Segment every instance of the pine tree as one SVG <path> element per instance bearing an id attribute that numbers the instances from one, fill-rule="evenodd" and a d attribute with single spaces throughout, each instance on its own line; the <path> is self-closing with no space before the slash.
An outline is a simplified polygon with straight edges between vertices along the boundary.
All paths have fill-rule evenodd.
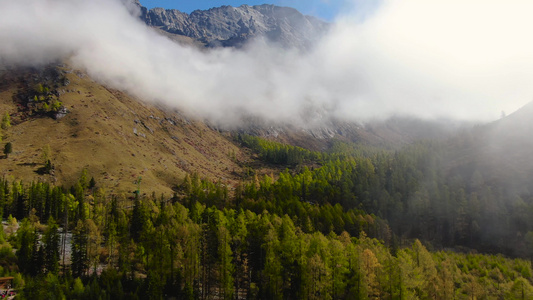
<path id="1" fill-rule="evenodd" d="M 88 245 L 88 231 L 83 221 L 79 219 L 77 225 L 73 231 L 71 249 L 72 247 L 72 262 L 71 266 L 73 277 L 79 277 L 83 275 L 87 272 L 89 265 L 89 261 L 87 253 Z"/>
<path id="2" fill-rule="evenodd" d="M 13 149 L 12 148 L 12 144 L 13 143 L 9 142 L 5 145 L 3 152 L 4 153 L 6 158 L 7 158 L 9 154 L 11 154 Z"/>
<path id="3" fill-rule="evenodd" d="M 29 273 L 31 269 L 32 263 L 31 265 L 34 249 L 34 243 L 36 239 L 36 235 L 35 230 L 28 220 L 29 219 L 24 219 L 21 225 L 16 234 L 18 251 L 16 253 L 18 261 L 19 269 L 24 273 Z"/>
<path id="4" fill-rule="evenodd" d="M 143 204 L 140 199 L 136 197 L 133 208 L 130 224 L 130 236 L 135 242 L 139 242 L 141 238 L 141 234 L 148 220 L 148 214 Z"/>
<path id="5" fill-rule="evenodd" d="M 92 189 L 96 186 L 96 182 L 94 178 L 95 177 L 91 177 L 91 181 L 90 179 L 89 184 L 88 188 L 90 189 Z"/>
<path id="6" fill-rule="evenodd" d="M 54 219 L 50 217 L 47 224 L 47 229 L 44 234 L 43 238 L 44 250 L 44 265 L 47 271 L 57 274 L 59 270 L 60 246 L 60 235 L 58 230 L 58 226 Z"/>

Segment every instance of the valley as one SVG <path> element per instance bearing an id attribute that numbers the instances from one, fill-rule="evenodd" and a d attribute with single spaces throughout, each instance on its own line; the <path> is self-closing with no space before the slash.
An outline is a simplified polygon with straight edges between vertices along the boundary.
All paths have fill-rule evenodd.
<path id="1" fill-rule="evenodd" d="M 397 96 L 392 77 L 384 77 L 385 85 L 376 85 L 364 63 L 354 70 L 349 62 L 329 57 L 331 37 L 339 27 L 289 8 L 272 5 L 226 6 L 188 13 L 162 8 L 147 9 L 138 1 L 118 1 L 96 5 L 75 0 L 72 8 L 59 0 L 57 9 L 83 15 L 94 8 L 101 20 L 84 33 L 85 22 L 77 23 L 79 34 L 56 41 L 52 35 L 41 41 L 42 53 L 27 55 L 14 40 L 7 40 L 20 57 L 0 47 L 0 200 L 0 276 L 10 278 L 19 299 L 533 299 L 533 237 L 532 154 L 533 103 L 489 121 L 427 113 L 424 108 L 441 103 L 438 97 L 415 101 L 419 87 L 400 88 Z M 452 111 L 459 96 L 442 111 Z M 48 38 L 60 47 L 47 49 Z M 421 90 L 440 90 L 429 84 Z M 384 102 L 383 95 L 394 96 Z M 315 61 L 322 57 L 328 64 Z"/>

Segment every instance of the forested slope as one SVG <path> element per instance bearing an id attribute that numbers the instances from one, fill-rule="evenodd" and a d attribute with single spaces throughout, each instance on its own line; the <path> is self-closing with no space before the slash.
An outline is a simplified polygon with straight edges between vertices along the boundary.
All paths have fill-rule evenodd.
<path id="1" fill-rule="evenodd" d="M 456 138 L 445 141 L 428 141 L 415 143 L 399 151 L 385 151 L 373 148 L 351 147 L 341 143 L 329 153 L 313 153 L 303 149 L 260 141 L 252 137 L 244 137 L 245 144 L 254 147 L 261 157 L 273 163 L 289 160 L 302 163 L 307 159 L 317 159 L 323 163 L 313 169 L 304 168 L 297 174 L 283 172 L 273 187 L 272 201 L 288 203 L 295 198 L 319 204 L 339 204 L 345 208 L 357 208 L 385 219 L 398 238 L 417 238 L 430 242 L 436 247 L 447 248 L 462 246 L 485 252 L 502 253 L 527 257 L 531 254 L 527 238 L 533 230 L 531 222 L 533 210 L 531 194 L 499 180 L 483 180 L 499 173 L 483 174 L 475 167 L 466 163 L 456 168 L 457 160 L 455 155 L 460 147 Z M 284 192 L 275 192 L 280 187 Z"/>
<path id="2" fill-rule="evenodd" d="M 338 205 L 313 205 L 294 199 L 292 203 L 310 215 L 300 227 L 298 215 L 289 209 L 282 215 L 264 210 L 257 212 L 246 209 L 222 187 L 193 176 L 183 187 L 182 199 L 143 197 L 134 199 L 132 209 L 127 199 L 106 195 L 97 190 L 90 190 L 83 176 L 70 192 L 44 184 L 21 185 L 2 182 L 2 200 L 4 213 L 13 212 L 24 218 L 15 234 L 15 220 L 10 217 L 6 228 L 1 235 L 2 275 L 13 275 L 15 288 L 21 293 L 18 297 L 32 299 L 45 299 L 63 296 L 74 299 L 125 299 L 173 297 L 193 299 L 233 298 L 264 299 L 365 299 L 370 298 L 417 299 L 460 299 L 483 298 L 527 299 L 533 295 L 531 283 L 531 265 L 529 261 L 492 255 L 467 254 L 445 251 L 430 252 L 419 240 L 413 240 L 400 247 L 393 241 L 386 242 L 387 228 L 380 219 L 359 210 L 345 210 Z M 62 233 L 56 223 L 72 228 L 72 245 L 61 246 Z M 332 217 L 341 218 L 333 223 L 346 221 L 344 225 L 324 227 Z M 63 260 L 63 249 L 70 246 L 70 259 Z M 264 198 L 269 191 L 258 189 L 256 196 Z M 40 224 L 48 216 L 46 227 Z M 12 247 L 19 249 L 13 255 Z"/>
<path id="3" fill-rule="evenodd" d="M 464 181 L 440 167 L 448 163 L 446 149 L 440 142 L 420 142 L 400 151 L 387 151 L 339 143 L 329 152 L 318 153 L 249 136 L 237 136 L 236 141 L 248 147 L 267 163 L 290 167 L 281 173 L 261 176 L 254 175 L 255 170 L 232 191 L 225 185 L 194 173 L 186 176 L 173 196 L 143 196 L 143 182 L 132 198 L 106 192 L 98 186 L 98 181 L 89 182 L 90 173 L 84 172 L 72 188 L 56 187 L 48 183 L 0 182 L 0 204 L 4 216 L 10 215 L 4 236 L 10 243 L 4 243 L 3 275 L 15 275 L 15 283 L 22 296 L 32 299 L 46 298 L 50 295 L 64 295 L 70 298 L 162 298 L 173 297 L 196 299 L 234 298 L 263 299 L 431 299 L 483 299 L 487 298 L 524 299 L 533 297 L 531 265 L 529 260 L 506 258 L 500 254 L 476 254 L 476 250 L 529 258 L 533 239 L 529 222 L 530 202 L 518 194 L 512 199 L 507 198 L 507 191 L 479 180 Z M 71 242 L 61 245 L 61 237 L 72 233 Z M 16 231 L 15 218 L 22 221 Z M 69 233 L 60 230 L 58 226 L 68 229 Z"/>

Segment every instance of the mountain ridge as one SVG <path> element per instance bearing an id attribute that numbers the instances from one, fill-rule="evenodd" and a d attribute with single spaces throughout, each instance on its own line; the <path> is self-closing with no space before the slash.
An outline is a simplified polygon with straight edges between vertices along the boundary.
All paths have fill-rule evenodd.
<path id="1" fill-rule="evenodd" d="M 188 14 L 175 9 L 153 8 L 149 10 L 138 3 L 140 10 L 140 19 L 149 26 L 156 27 L 170 33 L 189 37 L 201 42 L 208 47 L 241 47 L 249 41 L 258 38 L 264 38 L 273 43 L 277 43 L 286 48 L 309 49 L 321 37 L 326 34 L 330 24 L 311 16 L 305 16 L 295 9 L 266 4 L 253 6 L 243 5 L 237 7 L 227 6 L 215 7 L 208 10 L 196 10 Z"/>

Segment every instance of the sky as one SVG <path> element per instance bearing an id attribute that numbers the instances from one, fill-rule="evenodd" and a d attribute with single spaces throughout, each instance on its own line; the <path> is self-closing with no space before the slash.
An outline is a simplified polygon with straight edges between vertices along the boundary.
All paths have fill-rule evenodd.
<path id="1" fill-rule="evenodd" d="M 354 11 L 345 11 L 336 18 L 329 33 L 305 54 L 295 49 L 283 49 L 260 40 L 253 41 L 241 49 L 222 48 L 202 49 L 179 45 L 149 28 L 133 14 L 134 5 L 126 9 L 121 0 L 0 0 L 0 65 L 38 66 L 67 59 L 73 67 L 84 71 L 93 79 L 107 86 L 125 91 L 143 100 L 166 104 L 187 114 L 220 125 L 237 126 L 252 116 L 274 124 L 288 124 L 307 127 L 320 126 L 331 119 L 361 122 L 401 115 L 430 119 L 445 118 L 484 122 L 498 119 L 504 111 L 508 115 L 533 99 L 533 41 L 531 37 L 533 1 L 516 0 L 512 2 L 471 0 L 383 0 L 378 8 L 360 6 Z M 369 2 L 353 0 L 357 3 Z"/>
<path id="2" fill-rule="evenodd" d="M 223 5 L 227 5 L 235 7 L 245 4 L 249 5 L 272 4 L 282 6 L 292 7 L 297 9 L 304 14 L 315 16 L 327 21 L 333 21 L 338 14 L 349 4 L 349 1 L 343 0 L 278 0 L 274 1 L 260 0 L 251 1 L 233 0 L 140 0 L 141 4 L 149 9 L 156 7 L 160 7 L 168 9 L 177 9 L 183 12 L 189 13 L 197 9 L 204 10 L 214 7 L 218 7 Z"/>

